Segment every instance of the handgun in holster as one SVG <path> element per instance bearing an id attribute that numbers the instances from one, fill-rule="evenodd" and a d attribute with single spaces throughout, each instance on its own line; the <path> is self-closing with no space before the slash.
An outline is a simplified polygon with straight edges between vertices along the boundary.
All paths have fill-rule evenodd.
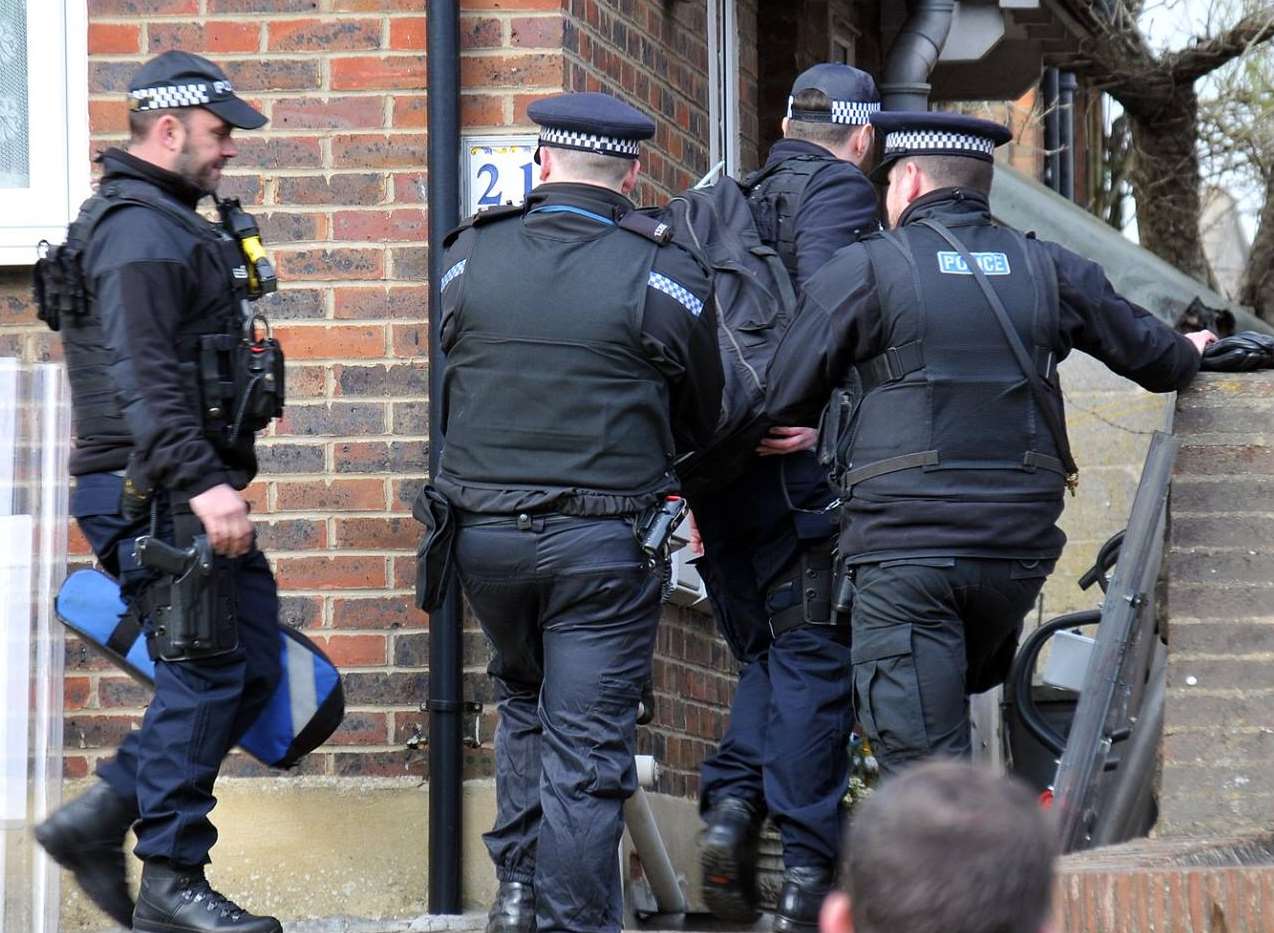
<path id="1" fill-rule="evenodd" d="M 678 496 L 669 496 L 640 513 L 634 525 L 634 533 L 641 549 L 652 564 L 668 558 L 669 554 L 668 545 L 673 533 L 684 518 L 688 508 L 686 500 Z"/>
<path id="2" fill-rule="evenodd" d="M 169 544 L 152 535 L 139 537 L 136 541 L 136 554 L 141 565 L 158 572 L 160 577 L 142 593 L 142 609 L 148 621 L 146 634 L 148 651 L 153 660 L 180 661 L 198 660 L 227 653 L 238 647 L 235 595 L 227 564 L 215 556 L 206 534 L 195 535 L 190 546 L 184 549 Z"/>

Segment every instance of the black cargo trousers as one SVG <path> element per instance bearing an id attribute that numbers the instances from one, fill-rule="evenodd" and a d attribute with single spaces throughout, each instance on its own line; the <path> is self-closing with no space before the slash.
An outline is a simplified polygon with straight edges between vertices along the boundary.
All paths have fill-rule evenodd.
<path id="1" fill-rule="evenodd" d="M 853 571 L 854 590 L 851 617 L 851 656 L 855 711 L 885 775 L 893 774 L 915 761 L 933 756 L 967 757 L 972 753 L 968 697 L 1005 681 L 1025 619 L 1054 565 L 1055 561 L 954 557 L 925 557 L 856 565 Z"/>
<path id="2" fill-rule="evenodd" d="M 454 559 L 463 589 L 495 653 L 488 670 L 495 684 L 499 715 L 495 740 L 497 813 L 495 827 L 483 836 L 500 880 L 533 884 L 538 931 L 619 931 L 622 918 L 622 896 L 617 851 L 623 829 L 623 803 L 638 787 L 634 762 L 636 717 L 642 689 L 649 677 L 660 609 L 661 577 L 647 563 L 634 537 L 632 520 L 621 517 L 590 518 L 559 515 L 459 516 Z"/>

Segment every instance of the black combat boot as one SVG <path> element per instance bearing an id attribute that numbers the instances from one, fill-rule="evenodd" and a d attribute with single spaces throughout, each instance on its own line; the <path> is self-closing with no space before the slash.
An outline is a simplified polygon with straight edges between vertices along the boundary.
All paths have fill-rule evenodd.
<path id="1" fill-rule="evenodd" d="M 124 842 L 126 833 L 138 816 L 136 802 L 120 797 L 104 781 L 99 781 L 87 792 L 57 810 L 33 830 L 36 840 L 59 865 L 72 872 L 76 881 L 88 897 L 117 923 L 127 928 L 131 925 L 134 905 L 126 884 Z"/>
<path id="2" fill-rule="evenodd" d="M 531 884 L 511 881 L 500 882 L 496 897 L 490 911 L 485 933 L 534 933 L 536 926 L 535 896 Z"/>
<path id="3" fill-rule="evenodd" d="M 132 929 L 146 933 L 282 933 L 282 927 L 276 918 L 253 915 L 211 888 L 201 867 L 183 867 L 160 861 L 147 861 L 144 866 L 137 904 L 132 920 Z"/>
<path id="4" fill-rule="evenodd" d="M 756 873 L 757 850 L 762 819 L 753 806 L 741 798 L 726 796 L 715 802 L 704 818 L 706 827 L 702 834 L 700 861 L 704 902 L 712 914 L 724 920 L 750 923 L 758 917 Z"/>
<path id="5" fill-rule="evenodd" d="M 818 928 L 819 915 L 823 901 L 831 888 L 832 874 L 830 869 L 813 866 L 803 866 L 785 869 L 784 882 L 778 901 L 774 921 L 774 930 L 778 933 L 810 933 Z"/>

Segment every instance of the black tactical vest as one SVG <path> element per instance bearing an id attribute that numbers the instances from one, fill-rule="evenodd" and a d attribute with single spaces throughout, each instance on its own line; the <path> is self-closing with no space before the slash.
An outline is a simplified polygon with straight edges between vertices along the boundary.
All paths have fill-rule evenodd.
<path id="1" fill-rule="evenodd" d="M 933 230 L 915 223 L 864 239 L 875 275 L 888 350 L 858 367 L 865 392 L 851 423 L 848 441 L 840 459 L 842 485 L 851 500 L 916 499 L 913 509 L 942 509 L 944 501 L 959 507 L 969 540 L 995 536 L 975 526 L 979 502 L 1061 502 L 1065 474 L 1056 445 L 1001 328 L 963 260 Z M 972 252 L 1003 302 L 1016 331 L 1049 389 L 1059 417 L 1063 406 L 1055 369 L 1059 356 L 1057 280 L 1052 260 L 1035 239 L 989 224 L 951 224 L 952 232 Z M 850 550 L 877 550 L 899 542 L 856 542 Z M 956 540 L 962 535 L 957 526 L 949 530 Z"/>
<path id="2" fill-rule="evenodd" d="M 521 214 L 514 213 L 475 226 L 476 243 L 464 269 L 463 295 L 455 314 L 455 337 L 447 356 L 442 405 L 446 441 L 437 484 L 446 492 L 458 486 L 504 493 L 523 491 L 529 506 L 575 514 L 621 514 L 638 510 L 677 486 L 672 471 L 674 452 L 667 381 L 649 360 L 641 344 L 641 324 L 651 270 L 659 245 L 617 225 L 589 240 L 562 240 L 528 234 Z"/>
<path id="3" fill-rule="evenodd" d="M 754 173 L 743 181 L 761 240 L 777 251 L 793 282 L 797 281 L 796 220 L 802 204 L 805 192 L 813 176 L 829 164 L 841 161 L 829 152 L 825 154 L 804 154 L 791 157 Z"/>
<path id="4" fill-rule="evenodd" d="M 75 437 L 105 440 L 118 437 L 121 447 L 131 443 L 131 434 L 116 401 L 100 315 L 92 293 L 91 271 L 81 267 L 92 234 L 108 214 L 122 206 L 139 205 L 162 214 L 182 225 L 206 248 L 219 277 L 215 294 L 200 296 L 212 307 L 199 313 L 182 313 L 176 332 L 178 357 L 187 374 L 188 392 L 203 416 L 207 437 L 219 449 L 232 445 L 235 439 L 229 436 L 235 390 L 233 350 L 240 343 L 243 324 L 242 304 L 247 295 L 247 272 L 238 244 L 219 228 L 146 182 L 129 179 L 112 179 L 83 204 L 64 245 L 55 249 L 59 284 L 41 305 L 59 307 L 59 312 L 42 314 L 51 328 L 61 333 L 72 398 L 72 415 Z"/>

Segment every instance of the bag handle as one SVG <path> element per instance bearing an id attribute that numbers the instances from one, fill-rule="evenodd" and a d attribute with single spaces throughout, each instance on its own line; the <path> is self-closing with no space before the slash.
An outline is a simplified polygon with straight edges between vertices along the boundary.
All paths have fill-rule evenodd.
<path id="1" fill-rule="evenodd" d="M 1056 446 L 1065 471 L 1065 480 L 1067 488 L 1073 497 L 1078 484 L 1079 469 L 1072 455 L 1065 427 L 1032 360 L 1015 329 L 1000 298 L 966 246 L 939 222 L 930 217 L 917 222 L 929 228 L 949 244 L 962 258 L 988 302 L 1015 358 L 1027 380 Z"/>

